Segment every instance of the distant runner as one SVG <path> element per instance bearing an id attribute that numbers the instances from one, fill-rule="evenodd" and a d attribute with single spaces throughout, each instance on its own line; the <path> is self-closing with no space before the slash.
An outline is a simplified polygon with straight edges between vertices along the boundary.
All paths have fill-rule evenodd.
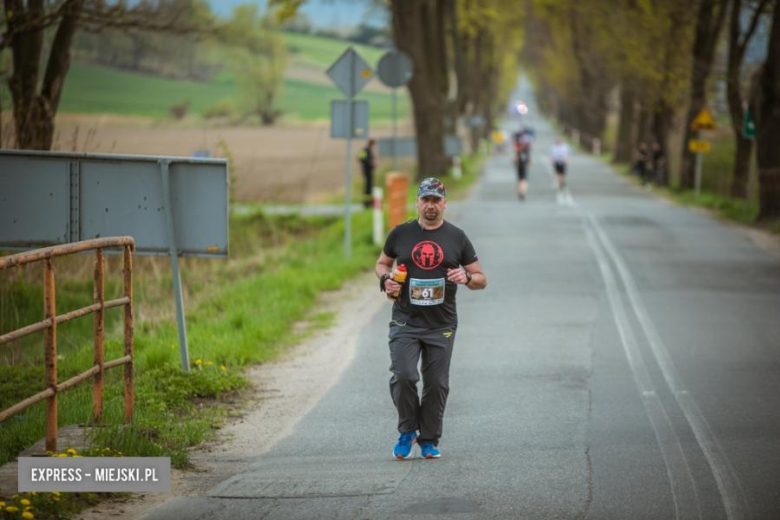
<path id="1" fill-rule="evenodd" d="M 532 137 L 523 131 L 516 135 L 514 144 L 515 148 L 515 156 L 514 161 L 518 179 L 517 192 L 520 200 L 525 200 L 528 185 L 527 180 L 528 168 L 530 165 L 530 156 Z"/>
<path id="2" fill-rule="evenodd" d="M 552 146 L 550 151 L 552 163 L 557 176 L 559 190 L 563 190 L 566 186 L 565 179 L 569 153 L 570 155 L 570 148 L 560 137 Z"/>

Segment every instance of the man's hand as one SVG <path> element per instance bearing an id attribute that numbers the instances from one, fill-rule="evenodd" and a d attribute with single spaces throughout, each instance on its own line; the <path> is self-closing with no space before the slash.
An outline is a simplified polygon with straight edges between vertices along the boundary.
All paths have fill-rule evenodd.
<path id="1" fill-rule="evenodd" d="M 384 284 L 385 292 L 388 299 L 394 299 L 391 295 L 395 292 L 400 290 L 402 286 L 401 284 L 389 277 Z"/>
<path id="2" fill-rule="evenodd" d="M 448 281 L 458 284 L 468 284 L 468 278 L 464 269 L 460 268 L 450 268 L 447 272 L 447 277 Z"/>

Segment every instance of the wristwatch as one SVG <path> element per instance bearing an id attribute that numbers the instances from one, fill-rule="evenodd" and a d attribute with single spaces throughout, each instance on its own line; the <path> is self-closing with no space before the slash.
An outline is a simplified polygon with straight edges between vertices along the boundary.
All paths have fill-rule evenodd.
<path id="1" fill-rule="evenodd" d="M 381 275 L 379 283 L 380 285 L 380 292 L 385 292 L 385 288 L 384 285 L 386 280 L 392 278 L 392 275 L 388 273 L 384 273 L 386 274 Z"/>
<path id="2" fill-rule="evenodd" d="M 470 283 L 471 283 L 473 276 L 470 272 L 466 271 L 465 272 L 467 278 L 467 282 L 464 284 L 467 285 Z"/>

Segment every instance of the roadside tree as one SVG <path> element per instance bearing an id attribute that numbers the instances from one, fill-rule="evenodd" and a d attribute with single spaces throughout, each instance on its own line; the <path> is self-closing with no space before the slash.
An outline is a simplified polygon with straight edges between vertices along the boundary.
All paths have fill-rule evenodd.
<path id="1" fill-rule="evenodd" d="M 744 137 L 742 131 L 745 114 L 742 92 L 745 86 L 741 80 L 744 58 L 747 47 L 758 26 L 761 19 L 771 5 L 772 0 L 745 1 L 741 0 L 732 0 L 731 12 L 729 22 L 729 42 L 727 76 L 727 95 L 729 110 L 736 146 L 731 189 L 731 197 L 745 198 L 749 195 L 747 191 L 748 174 L 753 146 L 752 140 Z M 741 26 L 743 14 L 747 14 L 747 26 L 744 32 Z"/>
<path id="2" fill-rule="evenodd" d="M 729 0 L 700 0 L 697 15 L 690 76 L 690 90 L 687 115 L 685 121 L 685 130 L 683 143 L 682 168 L 680 179 L 680 184 L 683 188 L 690 189 L 694 188 L 695 168 L 693 153 L 689 151 L 687 144 L 690 139 L 698 138 L 699 132 L 691 129 L 691 124 L 697 115 L 707 104 L 707 93 L 706 88 L 714 57 L 720 32 L 724 22 L 728 8 Z"/>
<path id="3" fill-rule="evenodd" d="M 766 61 L 756 77 L 751 90 L 751 106 L 754 114 L 756 127 L 757 155 L 759 174 L 760 204 L 759 220 L 775 220 L 780 218 L 780 147 L 777 143 L 777 138 L 780 133 L 780 2 L 775 2 L 772 18 L 772 27 L 768 43 L 768 49 Z"/>
<path id="4" fill-rule="evenodd" d="M 263 125 L 273 125 L 282 112 L 277 107 L 277 100 L 281 89 L 288 60 L 287 49 L 276 23 L 276 16 L 260 14 L 256 5 L 243 5 L 236 7 L 229 23 L 218 32 L 219 39 L 237 48 L 232 65 L 239 87 L 243 109 L 247 115 L 257 115 Z"/>
<path id="5" fill-rule="evenodd" d="M 4 14 L 5 26 L 0 38 L 0 52 L 9 47 L 12 57 L 12 72 L 8 80 L 12 101 L 16 144 L 18 148 L 45 150 L 51 149 L 54 132 L 55 119 L 71 62 L 71 49 L 76 31 L 80 29 L 90 30 L 139 28 L 170 32 L 192 32 L 208 29 L 210 14 L 203 0 L 171 0 L 154 3 L 142 2 L 130 7 L 124 2 L 108 3 L 101 0 L 66 0 L 58 2 L 49 2 L 42 0 L 4 0 Z M 194 15 L 204 16 L 198 20 Z"/>

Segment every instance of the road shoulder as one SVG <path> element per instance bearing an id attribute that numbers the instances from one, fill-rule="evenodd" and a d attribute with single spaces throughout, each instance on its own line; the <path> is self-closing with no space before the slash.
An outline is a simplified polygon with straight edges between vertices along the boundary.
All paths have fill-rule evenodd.
<path id="1" fill-rule="evenodd" d="M 375 277 L 372 271 L 348 281 L 340 290 L 323 293 L 313 312 L 333 311 L 336 316 L 333 326 L 311 336 L 293 348 L 280 361 L 254 366 L 245 373 L 255 387 L 244 414 L 229 421 L 223 426 L 214 440 L 193 448 L 189 456 L 194 469 L 172 471 L 171 491 L 167 493 L 149 493 L 134 495 L 129 498 L 107 500 L 81 513 L 77 518 L 84 520 L 96 520 L 110 516 L 116 520 L 138 518 L 170 499 L 188 496 L 202 496 L 216 484 L 244 470 L 291 432 L 295 426 L 319 401 L 338 380 L 344 370 L 354 359 L 360 330 L 369 322 L 385 302 L 376 289 Z"/>

